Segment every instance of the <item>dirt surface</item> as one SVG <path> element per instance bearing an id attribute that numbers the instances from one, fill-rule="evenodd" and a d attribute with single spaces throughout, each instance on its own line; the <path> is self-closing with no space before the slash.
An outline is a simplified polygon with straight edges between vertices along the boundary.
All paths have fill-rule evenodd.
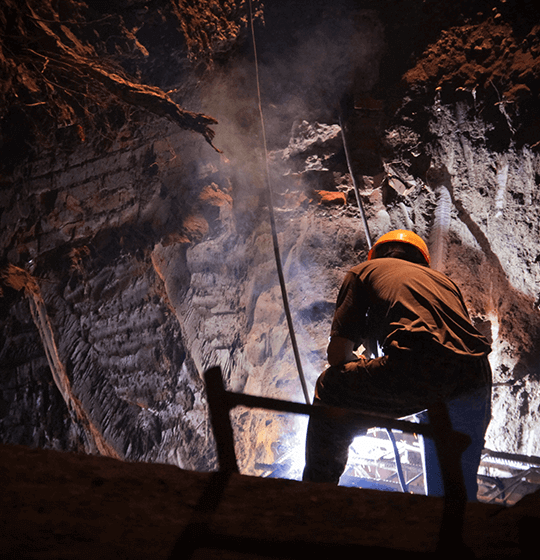
<path id="1" fill-rule="evenodd" d="M 526 143 L 535 146 L 538 141 L 536 133 L 539 121 L 538 96 L 540 92 L 540 26 L 536 24 L 537 17 L 532 17 L 527 25 L 520 17 L 520 25 L 511 16 L 516 12 L 509 12 L 512 2 L 507 2 L 495 7 L 487 19 L 445 29 L 435 41 L 427 46 L 418 59 L 403 75 L 403 87 L 418 92 L 437 92 L 437 98 L 444 103 L 471 99 L 482 108 L 483 118 L 491 121 L 495 128 L 506 130 L 515 126 L 512 136 L 515 143 L 519 145 Z"/>
<path id="2" fill-rule="evenodd" d="M 166 465 L 123 462 L 111 459 L 2 445 L 0 452 L 2 506 L 0 513 L 0 543 L 3 558 L 16 560 L 154 559 L 179 558 L 214 559 L 251 559 L 289 556 L 305 558 L 306 553 L 322 550 L 329 554 L 378 554 L 389 550 L 395 553 L 433 553 L 437 545 L 443 505 L 442 499 L 377 491 L 341 488 L 330 485 L 247 477 L 238 475 L 226 479 L 215 474 L 190 472 Z M 538 492 L 512 508 L 469 503 L 465 517 L 464 542 L 478 559 L 524 558 L 520 543 L 532 538 L 531 528 L 539 519 Z M 210 533 L 201 525 L 195 534 L 195 553 L 190 555 L 194 522 L 204 522 Z M 243 546 L 252 552 L 237 552 Z"/>

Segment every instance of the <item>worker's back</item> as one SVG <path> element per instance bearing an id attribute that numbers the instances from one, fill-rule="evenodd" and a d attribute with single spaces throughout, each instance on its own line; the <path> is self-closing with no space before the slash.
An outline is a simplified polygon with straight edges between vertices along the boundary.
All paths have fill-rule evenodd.
<path id="1" fill-rule="evenodd" d="M 355 291 L 357 327 L 356 340 L 363 331 L 375 335 L 386 354 L 394 349 L 405 350 L 421 350 L 431 346 L 442 352 L 448 351 L 465 356 L 481 356 L 490 353 L 490 346 L 486 338 L 472 325 L 460 290 L 447 276 L 425 266 L 394 258 L 377 258 L 355 266 L 349 273 L 339 298 L 333 328 L 333 332 L 339 323 L 351 325 L 349 304 L 343 305 L 343 312 L 348 317 L 340 317 L 341 305 L 348 291 Z"/>

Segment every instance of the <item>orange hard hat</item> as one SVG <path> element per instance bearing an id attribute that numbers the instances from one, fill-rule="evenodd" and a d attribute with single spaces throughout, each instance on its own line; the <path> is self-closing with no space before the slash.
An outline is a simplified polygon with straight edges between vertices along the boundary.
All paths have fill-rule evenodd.
<path id="1" fill-rule="evenodd" d="M 406 243 L 413 246 L 418 249 L 425 259 L 428 265 L 430 265 L 430 257 L 428 247 L 422 238 L 413 232 L 408 230 L 393 230 L 380 237 L 371 248 L 368 254 L 368 260 L 372 259 L 375 248 L 382 244 L 390 242 L 399 242 Z"/>

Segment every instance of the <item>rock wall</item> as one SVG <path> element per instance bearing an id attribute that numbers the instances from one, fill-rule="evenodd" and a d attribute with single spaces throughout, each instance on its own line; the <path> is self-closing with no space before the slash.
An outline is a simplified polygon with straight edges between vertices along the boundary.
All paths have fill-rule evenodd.
<path id="1" fill-rule="evenodd" d="M 12 191 L 3 218 L 10 235 L 3 236 L 4 246 L 12 247 L 10 260 L 33 277 L 39 286 L 54 338 L 50 343 L 67 373 L 70 395 L 79 401 L 96 429 L 111 446 L 110 453 L 128 459 L 142 459 L 173 462 L 196 469 L 211 465 L 206 415 L 201 398 L 202 385 L 184 345 L 179 325 L 165 291 L 154 249 L 158 236 L 165 243 L 169 234 L 178 236 L 180 248 L 188 242 L 180 234 L 185 213 L 187 224 L 184 230 L 196 238 L 210 227 L 205 220 L 182 210 L 182 202 L 177 199 L 177 166 L 170 163 L 166 181 L 160 181 L 154 167 L 176 159 L 171 153 L 174 133 L 163 140 L 154 126 L 142 138 L 116 144 L 105 157 L 97 158 L 91 150 L 76 152 L 61 162 L 47 157 L 27 167 L 28 178 L 19 178 L 20 192 Z M 5 310 L 3 360 L 5 376 L 12 388 L 10 394 L 4 393 L 3 437 L 6 441 L 40 445 L 39 420 L 33 427 L 36 431 L 22 439 L 13 431 L 12 414 L 17 414 L 19 389 L 27 384 L 38 403 L 42 398 L 40 386 L 52 383 L 51 372 L 45 379 L 26 378 L 15 357 L 20 351 L 20 329 L 30 315 L 27 303 L 10 293 L 6 295 L 18 302 Z M 79 426 L 71 409 L 75 425 L 69 438 L 51 434 L 58 447 L 70 449 L 82 445 L 86 451 L 96 451 L 96 442 L 91 429 Z M 38 228 L 40 233 L 25 244 L 25 229 Z M 41 340 L 47 351 L 47 334 L 40 328 Z M 43 363 L 45 356 L 41 351 L 35 358 Z M 166 194 L 173 183 L 176 194 Z M 48 349 L 49 365 L 56 369 Z"/>
<path id="2" fill-rule="evenodd" d="M 521 148 L 511 145 L 504 151 L 492 151 L 486 146 L 487 124 L 476 119 L 471 105 L 458 104 L 448 115 L 448 108 L 436 110 L 447 113 L 436 121 L 439 156 L 453 178 L 449 185 L 452 195 L 454 216 L 449 229 L 450 241 L 445 269 L 465 287 L 470 307 L 484 321 L 489 322 L 493 344 L 491 361 L 494 372 L 493 416 L 489 434 L 489 447 L 496 449 L 508 449 L 528 455 L 539 455 L 539 442 L 536 434 L 539 406 L 536 388 L 540 379 L 537 352 L 539 319 L 537 303 L 539 278 L 538 257 L 538 205 L 537 201 L 539 156 L 527 146 Z"/>

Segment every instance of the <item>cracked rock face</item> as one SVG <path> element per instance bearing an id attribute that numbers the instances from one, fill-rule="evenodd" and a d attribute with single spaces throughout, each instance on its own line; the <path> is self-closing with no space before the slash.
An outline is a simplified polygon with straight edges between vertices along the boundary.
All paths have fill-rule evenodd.
<path id="1" fill-rule="evenodd" d="M 225 151 L 220 155 L 202 140 L 151 117 L 135 134 L 118 140 L 105 152 L 83 145 L 68 153 L 45 153 L 19 167 L 1 192 L 2 262 L 13 266 L 4 275 L 1 315 L 0 437 L 5 442 L 105 454 L 133 460 L 173 463 L 190 470 L 214 470 L 217 463 L 202 377 L 208 367 L 219 365 L 230 390 L 302 402 L 303 396 L 289 335 L 277 273 L 253 81 L 248 78 L 253 67 L 240 62 L 206 80 L 200 104 L 221 123 L 214 142 Z M 535 428 L 540 408 L 539 335 L 540 266 L 538 184 L 540 161 L 534 143 L 517 140 L 512 131 L 521 129 L 517 114 L 497 116 L 506 124 L 495 133 L 491 101 L 474 96 L 471 89 L 449 97 L 447 81 L 430 95 L 425 82 L 409 73 L 406 93 L 396 105 L 395 90 L 387 99 L 354 85 L 354 101 L 346 129 L 354 173 L 373 239 L 393 228 L 412 228 L 429 242 L 435 265 L 460 284 L 474 322 L 493 342 L 491 361 L 494 373 L 493 412 L 486 448 L 539 457 L 540 443 Z M 301 359 L 310 394 L 325 363 L 325 353 L 336 294 L 346 270 L 366 257 L 368 247 L 343 147 L 342 129 L 324 105 L 316 116 L 314 98 L 288 121 L 292 100 L 286 97 L 282 114 L 275 105 L 268 105 L 269 174 L 279 249 Z M 239 409 L 233 412 L 238 460 L 243 474 L 299 477 L 305 421 L 277 414 Z M 369 46 L 382 66 L 380 24 L 375 25 Z M 482 43 L 472 47 L 465 50 L 484 61 Z M 373 21 L 373 13 L 362 13 L 361 26 Z M 265 82 L 273 95 L 284 84 Z M 430 55 L 433 59 L 442 48 L 437 42 Z M 374 76 L 371 66 L 360 75 Z"/>

